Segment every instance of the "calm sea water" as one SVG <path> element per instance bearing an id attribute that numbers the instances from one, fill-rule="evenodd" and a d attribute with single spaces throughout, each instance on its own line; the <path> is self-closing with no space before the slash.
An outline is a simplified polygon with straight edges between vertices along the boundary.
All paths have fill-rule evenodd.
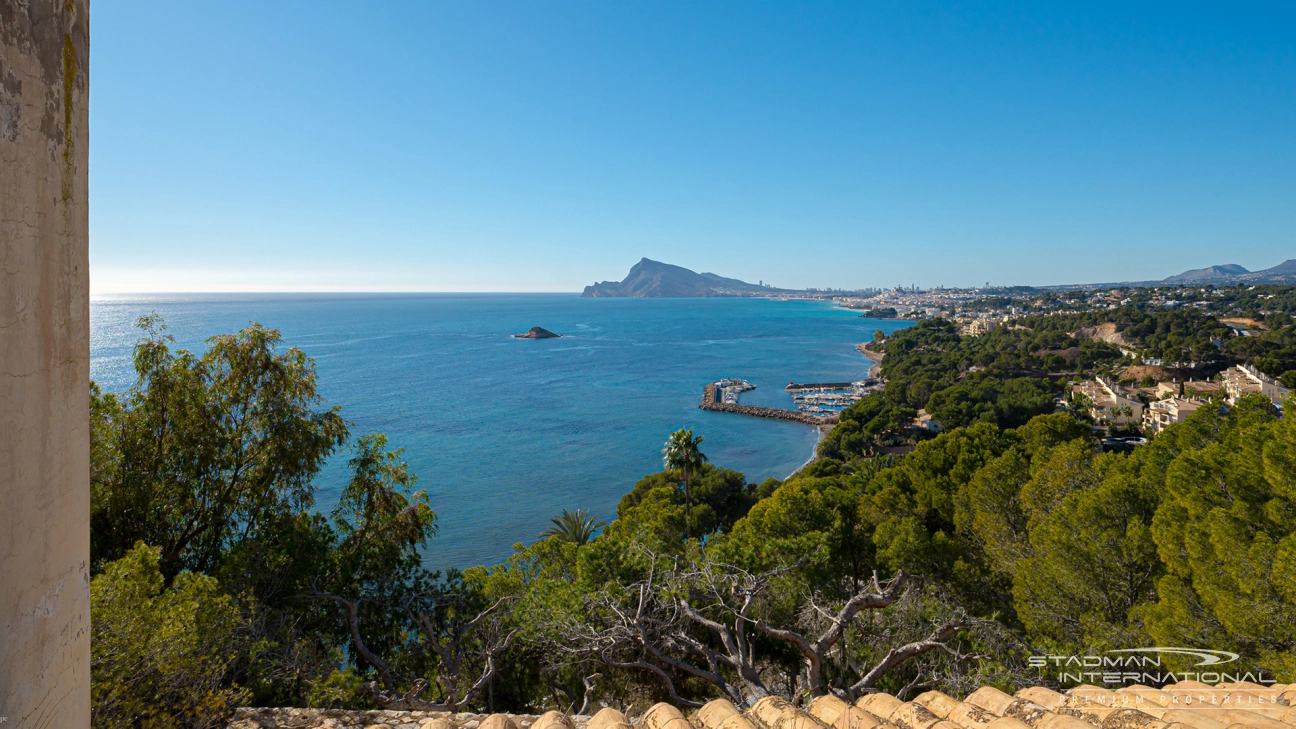
<path id="1" fill-rule="evenodd" d="M 586 508 L 609 520 L 619 499 L 643 474 L 661 470 L 661 446 L 673 429 L 692 427 L 706 438 L 703 449 L 713 463 L 743 471 L 750 482 L 786 476 L 809 458 L 818 437 L 815 429 L 803 425 L 698 410 L 703 384 L 725 377 L 745 378 L 758 388 L 743 395 L 743 403 L 790 408 L 793 401 L 781 388 L 789 381 L 838 381 L 864 378 L 870 365 L 854 348 L 880 328 L 890 333 L 902 323 L 866 319 L 824 303 L 737 299 L 584 299 L 567 294 L 469 295 L 216 295 L 99 296 L 92 299 L 92 378 L 108 391 L 122 392 L 136 380 L 129 354 L 140 334 L 133 322 L 152 311 L 161 314 L 178 347 L 201 351 L 208 336 L 237 330 L 252 321 L 280 330 L 287 345 L 299 347 L 316 361 L 320 392 L 353 423 L 352 433 L 383 432 L 400 448 L 439 515 L 440 532 L 427 551 L 426 562 L 434 568 L 496 562 L 508 556 L 515 542 L 532 542 L 561 508 Z M 319 476 L 319 509 L 331 509 L 346 478 L 343 452 Z M 551 340 L 515 340 L 508 335 L 540 325 L 565 336 Z"/>

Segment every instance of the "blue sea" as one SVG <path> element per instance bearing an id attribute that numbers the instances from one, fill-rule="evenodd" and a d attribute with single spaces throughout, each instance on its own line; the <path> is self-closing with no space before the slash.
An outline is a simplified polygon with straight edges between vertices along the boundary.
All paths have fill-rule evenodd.
<path id="1" fill-rule="evenodd" d="M 353 424 L 352 435 L 382 431 L 403 453 L 439 516 L 439 533 L 425 553 L 432 569 L 498 562 L 509 555 L 515 542 L 531 543 L 561 509 L 585 508 L 609 521 L 621 496 L 644 474 L 661 470 L 661 447 L 671 431 L 688 426 L 705 437 L 703 451 L 713 463 L 743 472 L 749 481 L 786 477 L 811 456 L 819 434 L 811 426 L 698 410 L 703 385 L 724 377 L 744 378 L 757 386 L 741 398 L 743 403 L 790 408 L 793 400 L 781 388 L 790 381 L 844 381 L 864 378 L 871 364 L 854 347 L 879 328 L 888 333 L 904 323 L 866 319 L 827 303 L 754 299 L 583 299 L 573 294 L 205 294 L 94 296 L 91 305 L 91 375 L 106 391 L 124 392 L 136 381 L 130 358 L 139 316 L 157 312 L 180 348 L 201 351 L 208 336 L 235 331 L 254 321 L 281 331 L 285 345 L 298 347 L 315 360 L 320 391 Z M 346 480 L 345 453 L 339 453 L 320 474 L 317 508 L 330 510 Z M 538 325 L 564 335 L 558 340 L 521 340 L 509 336 Z"/>

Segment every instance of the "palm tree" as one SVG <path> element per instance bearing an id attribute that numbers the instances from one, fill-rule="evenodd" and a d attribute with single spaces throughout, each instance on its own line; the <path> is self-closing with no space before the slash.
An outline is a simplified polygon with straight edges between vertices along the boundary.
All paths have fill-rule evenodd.
<path id="1" fill-rule="evenodd" d="M 691 428 L 674 431 L 663 448 L 663 459 L 666 470 L 678 471 L 682 474 L 684 485 L 686 513 L 686 539 L 691 539 L 691 507 L 690 480 L 693 473 L 699 470 L 708 459 L 700 450 L 700 445 L 705 439 L 701 436 L 695 436 Z"/>
<path id="2" fill-rule="evenodd" d="M 540 536 L 541 538 L 556 537 L 561 541 L 571 542 L 581 547 L 591 541 L 597 532 L 607 526 L 605 522 L 597 521 L 597 515 L 591 516 L 587 509 L 578 509 L 574 511 L 563 509 L 561 515 L 552 517 L 553 526 L 544 531 Z"/>

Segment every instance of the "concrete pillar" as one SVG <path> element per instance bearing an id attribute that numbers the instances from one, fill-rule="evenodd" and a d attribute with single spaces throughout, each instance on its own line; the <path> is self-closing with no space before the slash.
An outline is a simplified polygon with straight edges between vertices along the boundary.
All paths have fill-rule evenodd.
<path id="1" fill-rule="evenodd" d="M 89 352 L 87 193 L 89 62 L 88 0 L 0 0 L 0 718 L 0 727 L 88 727 L 90 722 L 89 500 L 88 388 Z"/>

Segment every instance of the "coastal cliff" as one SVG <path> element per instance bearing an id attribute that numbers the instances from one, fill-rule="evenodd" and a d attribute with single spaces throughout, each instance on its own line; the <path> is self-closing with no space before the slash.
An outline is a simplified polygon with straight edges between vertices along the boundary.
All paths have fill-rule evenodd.
<path id="1" fill-rule="evenodd" d="M 779 293 L 783 290 L 719 276 L 713 273 L 697 273 L 688 269 L 643 258 L 631 268 L 625 279 L 621 281 L 605 281 L 585 287 L 581 297 L 679 298 L 757 296 Z"/>

